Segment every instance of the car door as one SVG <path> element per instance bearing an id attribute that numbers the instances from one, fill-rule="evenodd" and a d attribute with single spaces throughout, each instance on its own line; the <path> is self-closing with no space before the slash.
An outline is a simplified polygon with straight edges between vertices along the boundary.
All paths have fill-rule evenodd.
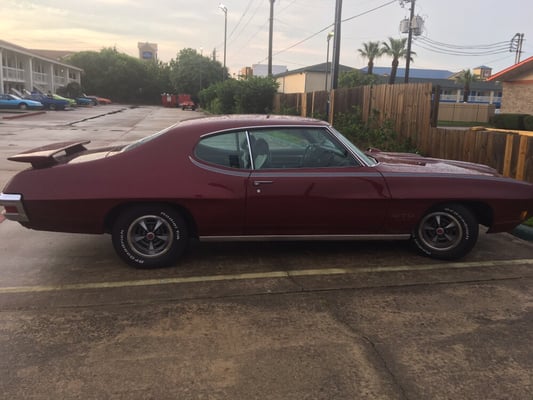
<path id="1" fill-rule="evenodd" d="M 195 145 L 193 162 L 198 168 L 195 177 L 189 184 L 197 194 L 190 206 L 194 216 L 200 236 L 237 236 L 243 234 L 245 213 L 246 187 L 250 172 L 248 139 L 246 131 L 236 131 L 224 132 L 205 136 Z"/>
<path id="2" fill-rule="evenodd" d="M 374 234 L 383 233 L 389 195 L 382 175 L 370 166 L 366 166 L 338 141 L 327 128 L 320 127 L 272 128 L 249 131 L 252 154 L 252 171 L 247 183 L 247 194 L 245 232 L 249 235 L 328 235 L 351 234 Z M 265 162 L 257 148 L 257 143 L 263 143 L 260 147 L 264 147 L 264 142 L 269 146 Z"/>

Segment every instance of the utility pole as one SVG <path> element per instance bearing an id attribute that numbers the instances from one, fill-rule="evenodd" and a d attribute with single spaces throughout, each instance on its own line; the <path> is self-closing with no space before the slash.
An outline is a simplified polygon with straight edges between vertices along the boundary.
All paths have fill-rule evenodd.
<path id="1" fill-rule="evenodd" d="M 329 57 L 330 41 L 334 34 L 333 32 L 329 32 L 327 35 L 327 47 L 326 58 L 325 73 L 326 77 L 325 78 L 325 90 L 327 93 L 328 88 L 328 84 L 329 66 Z"/>
<path id="2" fill-rule="evenodd" d="M 341 37 L 341 30 L 342 8 L 342 0 L 336 0 L 335 19 L 334 32 L 333 39 L 334 37 L 334 42 L 332 60 L 331 85 L 331 89 L 337 89 L 338 85 L 339 69 L 340 51 Z"/>
<path id="3" fill-rule="evenodd" d="M 274 4 L 275 0 L 269 0 L 270 2 L 270 8 L 269 29 L 269 38 L 268 59 L 268 70 L 267 72 L 269 77 L 273 76 L 272 75 L 272 57 L 273 35 L 273 24 L 274 8 Z"/>
<path id="4" fill-rule="evenodd" d="M 228 9 L 225 5 L 221 4 L 219 4 L 219 8 L 223 11 L 224 15 L 224 45 L 223 66 L 223 80 L 227 79 L 226 78 L 226 55 L 227 35 L 227 15 Z"/>
<path id="5" fill-rule="evenodd" d="M 408 83 L 409 81 L 409 73 L 411 57 L 412 36 L 413 34 L 413 26 L 415 6 L 415 0 L 404 0 L 406 1 L 410 1 L 411 3 L 410 15 L 409 24 L 408 37 L 407 48 L 406 63 L 404 83 Z"/>
<path id="6" fill-rule="evenodd" d="M 512 39 L 511 38 L 510 50 L 508 51 L 514 51 L 516 52 L 515 57 L 515 64 L 519 63 L 522 51 L 522 46 L 524 37 L 524 33 L 516 33 Z"/>

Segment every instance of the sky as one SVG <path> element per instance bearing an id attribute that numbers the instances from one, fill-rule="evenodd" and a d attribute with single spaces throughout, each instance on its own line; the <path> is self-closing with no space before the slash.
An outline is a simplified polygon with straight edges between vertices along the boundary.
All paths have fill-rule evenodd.
<path id="1" fill-rule="evenodd" d="M 206 56 L 211 56 L 215 49 L 217 61 L 223 62 L 224 40 L 224 12 L 219 8 L 220 0 L 39 0 L 0 0 L 0 39 L 31 49 L 82 51 L 115 47 L 118 51 L 138 57 L 138 42 L 158 43 L 158 59 L 165 62 L 175 59 L 180 49 L 191 48 Z M 424 22 L 423 31 L 413 42 L 414 60 L 410 68 L 444 69 L 456 72 L 484 65 L 492 68 L 494 74 L 514 64 L 516 53 L 509 51 L 513 37 L 518 33 L 524 34 L 521 61 L 533 55 L 533 2 L 526 0 L 415 0 L 415 12 Z M 273 65 L 285 65 L 290 70 L 325 62 L 327 55 L 327 35 L 333 28 L 336 0 L 275 0 L 273 27 Z M 362 69 L 368 62 L 357 52 L 366 41 L 387 41 L 389 37 L 397 39 L 408 36 L 400 32 L 400 21 L 408 17 L 412 2 L 396 0 L 343 0 L 342 11 L 340 64 Z M 226 63 L 231 74 L 237 74 L 242 67 L 267 63 L 270 0 L 221 0 L 227 11 Z M 391 66 L 391 58 L 383 57 L 374 61 L 375 66 Z M 329 61 L 333 55 L 330 46 Z"/>

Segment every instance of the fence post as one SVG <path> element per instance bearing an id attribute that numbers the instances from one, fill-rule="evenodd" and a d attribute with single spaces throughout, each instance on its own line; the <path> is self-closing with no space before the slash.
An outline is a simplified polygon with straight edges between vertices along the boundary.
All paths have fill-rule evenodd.
<path id="1" fill-rule="evenodd" d="M 518 155 L 518 159 L 516 171 L 516 179 L 523 180 L 524 180 L 525 174 L 525 163 L 528 144 L 528 137 L 524 135 L 523 134 L 520 138 L 519 150 Z"/>
<path id="2" fill-rule="evenodd" d="M 437 127 L 438 123 L 438 116 L 440 101 L 441 89 L 440 85 L 436 85 L 435 88 L 433 98 L 432 105 L 430 113 L 431 114 L 430 121 L 430 126 L 433 127 Z"/>
<path id="3" fill-rule="evenodd" d="M 511 163 L 512 159 L 514 135 L 512 134 L 507 134 L 506 141 L 505 151 L 504 162 L 503 175 L 509 177 L 511 174 Z"/>
<path id="4" fill-rule="evenodd" d="M 329 115 L 328 118 L 329 123 L 333 126 L 334 121 L 335 103 L 335 90 L 331 90 L 330 93 Z"/>

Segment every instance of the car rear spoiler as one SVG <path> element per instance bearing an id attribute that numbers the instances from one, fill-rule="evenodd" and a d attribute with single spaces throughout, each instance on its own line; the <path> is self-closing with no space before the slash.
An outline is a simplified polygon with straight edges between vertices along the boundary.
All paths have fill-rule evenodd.
<path id="1" fill-rule="evenodd" d="M 88 139 L 83 141 L 73 141 L 56 143 L 32 149 L 16 155 L 7 158 L 11 161 L 24 162 L 31 163 L 32 167 L 36 169 L 49 167 L 59 163 L 58 158 L 62 156 L 64 157 L 76 154 L 87 150 L 85 145 L 91 142 Z"/>

